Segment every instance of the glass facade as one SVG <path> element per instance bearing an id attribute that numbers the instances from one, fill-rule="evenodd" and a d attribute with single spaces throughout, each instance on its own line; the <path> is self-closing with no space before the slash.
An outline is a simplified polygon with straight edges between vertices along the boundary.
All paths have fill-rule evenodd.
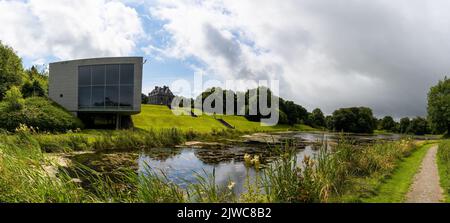
<path id="1" fill-rule="evenodd" d="M 96 65 L 80 66 L 78 69 L 78 105 L 80 109 L 129 109 L 133 106 L 134 92 L 134 64 L 109 64 L 105 65 Z"/>

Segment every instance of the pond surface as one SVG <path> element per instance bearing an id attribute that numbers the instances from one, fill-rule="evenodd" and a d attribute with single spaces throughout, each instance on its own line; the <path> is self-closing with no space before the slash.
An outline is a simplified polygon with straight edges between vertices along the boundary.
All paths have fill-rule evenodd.
<path id="1" fill-rule="evenodd" d="M 145 174 L 149 171 L 163 172 L 167 178 L 182 187 L 186 187 L 191 183 L 196 182 L 196 178 L 199 174 L 205 177 L 205 173 L 211 174 L 215 171 L 215 183 L 221 185 L 226 185 L 231 181 L 235 182 L 234 192 L 239 194 L 245 190 L 245 183 L 248 175 L 252 181 L 255 179 L 255 175 L 261 172 L 252 167 L 245 166 L 244 155 L 249 153 L 252 157 L 258 155 L 261 161 L 262 167 L 270 163 L 279 156 L 274 147 L 265 143 L 256 143 L 251 140 L 246 142 L 236 143 L 214 148 L 202 147 L 161 148 L 145 151 L 84 154 L 73 156 L 74 160 L 101 172 L 113 172 L 119 168 L 124 167 L 135 169 L 141 174 Z M 288 139 L 294 142 L 298 161 L 302 161 L 304 156 L 314 157 L 323 142 L 334 143 L 343 135 L 332 133 L 303 133 L 293 132 L 274 134 L 272 138 L 276 138 L 280 141 Z M 387 135 L 353 135 L 346 135 L 346 138 L 357 143 L 369 143 L 378 140 L 398 140 L 402 136 L 393 134 Z"/>

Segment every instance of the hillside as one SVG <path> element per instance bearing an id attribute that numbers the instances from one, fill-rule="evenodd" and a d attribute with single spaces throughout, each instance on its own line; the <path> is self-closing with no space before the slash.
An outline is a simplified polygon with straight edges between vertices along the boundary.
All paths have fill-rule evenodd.
<path id="1" fill-rule="evenodd" d="M 141 113 L 132 117 L 134 124 L 137 128 L 146 129 L 177 128 L 184 130 L 192 130 L 200 132 L 211 132 L 213 129 L 220 130 L 228 128 L 212 116 L 206 115 L 195 117 L 184 115 L 178 116 L 173 114 L 171 110 L 167 106 L 151 105 L 142 105 L 142 109 Z M 274 131 L 297 130 L 315 130 L 309 126 L 297 125 L 294 127 L 286 125 L 268 126 L 260 126 L 260 122 L 252 122 L 241 116 L 217 116 L 217 118 L 221 118 L 227 122 L 237 130 L 242 131 Z"/>

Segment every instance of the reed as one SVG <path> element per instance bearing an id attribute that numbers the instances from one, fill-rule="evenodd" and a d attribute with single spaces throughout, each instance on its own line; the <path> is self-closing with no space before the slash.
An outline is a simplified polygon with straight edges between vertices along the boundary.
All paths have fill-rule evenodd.
<path id="1" fill-rule="evenodd" d="M 238 197 L 233 191 L 234 183 L 230 181 L 224 185 L 217 185 L 215 169 L 211 174 L 205 171 L 196 174 L 196 180 L 186 188 L 182 188 L 171 181 L 164 173 L 152 170 L 147 166 L 139 174 L 132 170 L 124 169 L 112 174 L 102 174 L 76 163 L 69 167 L 61 167 L 51 162 L 44 151 L 55 150 L 59 145 L 66 150 L 104 149 L 147 148 L 177 143 L 186 139 L 186 134 L 175 130 L 165 131 L 131 131 L 103 132 L 99 134 L 73 133 L 53 139 L 25 131 L 20 131 L 13 135 L 0 134 L 0 202 L 149 202 L 156 203 L 195 202 L 319 202 L 342 201 L 342 197 L 349 193 L 359 194 L 354 178 L 363 180 L 375 176 L 389 176 L 403 158 L 409 156 L 417 147 L 412 141 L 407 139 L 396 142 L 379 142 L 369 145 L 356 145 L 343 140 L 331 147 L 324 141 L 315 157 L 305 157 L 298 161 L 294 147 L 290 142 L 273 149 L 281 155 L 267 167 L 259 170 L 259 157 L 247 157 L 249 168 L 257 167 L 258 173 L 254 181 L 247 176 L 245 192 Z M 444 169 L 448 171 L 443 173 L 448 177 L 450 155 L 449 142 L 441 143 L 439 151 L 440 170 Z M 443 182 L 448 193 L 448 185 Z"/>

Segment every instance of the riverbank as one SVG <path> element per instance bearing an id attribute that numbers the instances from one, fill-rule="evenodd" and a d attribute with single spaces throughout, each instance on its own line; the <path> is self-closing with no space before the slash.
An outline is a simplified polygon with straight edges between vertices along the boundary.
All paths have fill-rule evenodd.
<path id="1" fill-rule="evenodd" d="M 415 175 L 420 168 L 421 163 L 427 152 L 429 148 L 437 144 L 433 144 L 429 143 L 421 146 L 409 156 L 401 160 L 400 161 L 395 169 L 392 174 L 382 178 L 378 180 L 378 186 L 375 187 L 374 196 L 367 198 L 362 199 L 363 202 L 376 203 L 397 203 L 404 202 L 406 197 L 405 197 L 414 179 Z"/>
<path id="2" fill-rule="evenodd" d="M 257 155 L 243 156 L 246 169 L 258 172 L 256 180 L 248 178 L 244 192 L 238 195 L 234 193 L 235 182 L 231 181 L 224 184 L 216 184 L 217 174 L 214 168 L 212 172 L 198 173 L 188 187 L 181 187 L 144 164 L 141 168 L 150 168 L 143 174 L 139 174 L 134 170 L 118 164 L 112 168 L 113 172 L 105 174 L 73 162 L 60 162 L 54 157 L 46 155 L 43 145 L 51 145 L 56 142 L 43 140 L 28 132 L 24 131 L 9 136 L 0 142 L 0 187 L 2 191 L 0 201 L 5 202 L 321 202 L 344 201 L 345 194 L 357 192 L 354 179 L 365 179 L 375 175 L 383 175 L 393 170 L 399 159 L 406 156 L 416 149 L 416 145 L 410 141 L 382 142 L 369 145 L 355 145 L 341 140 L 332 148 L 325 144 L 321 146 L 315 157 L 309 156 L 298 158 L 287 143 L 284 147 L 278 147 L 278 158 L 262 169 L 257 168 L 263 160 Z M 71 141 L 62 140 L 57 142 L 72 150 L 85 151 L 92 148 L 107 148 L 112 145 L 116 149 L 127 146 L 147 146 L 154 145 L 155 138 L 139 135 L 120 138 L 126 132 L 119 132 L 115 134 L 108 133 L 98 138 L 81 137 L 77 134 L 87 133 L 69 133 Z M 178 138 L 178 132 L 153 133 L 165 136 Z M 130 161 L 136 160 L 136 157 L 129 157 Z"/>

